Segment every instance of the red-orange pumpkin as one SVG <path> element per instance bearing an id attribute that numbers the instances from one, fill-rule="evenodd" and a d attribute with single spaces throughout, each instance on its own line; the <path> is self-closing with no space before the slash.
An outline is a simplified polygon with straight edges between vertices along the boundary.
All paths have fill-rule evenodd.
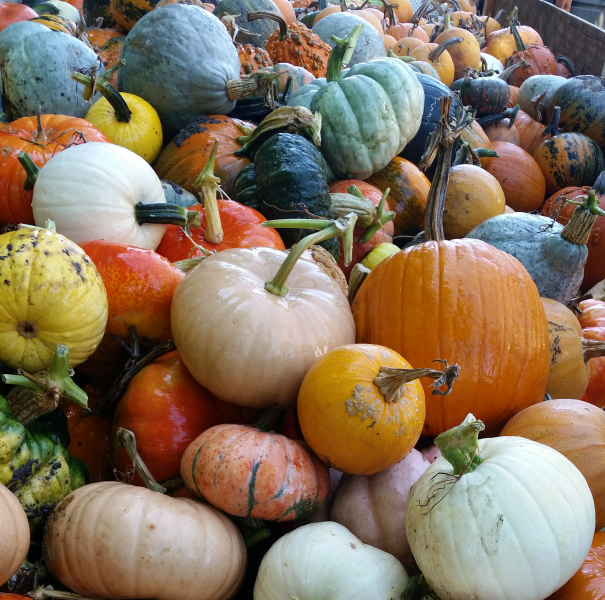
<path id="1" fill-rule="evenodd" d="M 578 315 L 578 319 L 582 328 L 582 334 L 584 338 L 590 340 L 605 341 L 605 302 L 592 299 L 581 302 L 579 306 L 582 313 Z M 598 357 L 590 360 L 588 364 L 590 368 L 590 376 L 588 388 L 581 399 L 602 408 L 605 407 L 605 357 Z"/>
<path id="2" fill-rule="evenodd" d="M 0 6 L 0 32 L 9 25 L 17 22 L 29 20 L 38 17 L 38 14 L 30 7 L 24 4 L 1 3 Z"/>

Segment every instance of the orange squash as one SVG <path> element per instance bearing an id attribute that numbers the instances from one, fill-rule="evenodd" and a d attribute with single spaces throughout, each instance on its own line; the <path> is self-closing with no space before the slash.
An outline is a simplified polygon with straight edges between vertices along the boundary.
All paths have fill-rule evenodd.
<path id="1" fill-rule="evenodd" d="M 582 335 L 584 339 L 605 342 L 605 302 L 594 299 L 590 299 L 580 303 L 579 307 L 582 312 L 578 315 L 578 319 L 582 327 Z M 589 385 L 581 399 L 602 408 L 605 407 L 605 395 L 603 391 L 605 388 L 605 357 L 597 357 L 589 361 L 590 373 Z"/>
<path id="2" fill-rule="evenodd" d="M 447 48 L 455 66 L 454 80 L 460 79 L 465 76 L 466 71 L 469 67 L 476 70 L 481 68 L 480 46 L 474 35 L 468 30 L 456 27 L 452 27 L 450 21 L 449 13 L 446 17 L 446 25 L 444 31 L 437 36 L 434 41 L 438 45 L 450 39 L 457 38 L 462 38 L 463 41 Z"/>
<path id="3" fill-rule="evenodd" d="M 580 400 L 572 399 L 556 399 L 531 406 L 514 416 L 505 426 L 501 433 L 502 436 L 520 436 L 540 443 L 555 449 L 572 462 L 584 476 L 593 495 L 596 512 L 596 530 L 605 528 L 605 414 L 601 409 Z"/>
<path id="4" fill-rule="evenodd" d="M 405 36 L 397 41 L 395 46 L 393 48 L 393 52 L 398 56 L 411 56 L 411 52 L 418 47 L 425 45 L 425 42 L 416 37 L 409 36 Z"/>
<path id="5" fill-rule="evenodd" d="M 510 119 L 506 118 L 494 123 L 487 125 L 483 125 L 483 128 L 487 136 L 492 143 L 501 141 L 510 143 L 520 147 L 520 135 L 515 125 L 515 124 L 510 125 Z"/>
<path id="6" fill-rule="evenodd" d="M 503 28 L 498 21 L 490 16 L 480 16 L 477 18 L 485 24 L 485 36 L 487 37 L 492 33 Z"/>
<path id="7" fill-rule="evenodd" d="M 460 5 L 461 10 L 469 13 L 476 14 L 477 12 L 476 3 L 472 0 L 458 0 L 458 4 Z"/>
<path id="8" fill-rule="evenodd" d="M 394 25 L 390 25 L 386 30 L 385 33 L 394 37 L 399 40 L 405 37 L 413 37 L 418 39 L 425 43 L 429 43 L 430 39 L 427 33 L 422 29 L 413 25 L 412 23 L 398 23 Z"/>
<path id="9" fill-rule="evenodd" d="M 195 439 L 186 449 L 181 462 L 181 475 L 189 490 L 229 514 L 242 517 L 260 518 L 271 521 L 291 521 L 305 518 L 319 510 L 326 500 L 330 485 L 329 469 L 305 448 L 305 444 L 255 427 L 226 424 L 210 428 Z"/>
<path id="10" fill-rule="evenodd" d="M 112 28 L 100 28 L 92 27 L 85 30 L 86 35 L 94 50 L 97 52 L 112 38 L 124 36 L 124 32 L 120 30 Z"/>
<path id="11" fill-rule="evenodd" d="M 512 56 L 517 49 L 516 43 L 511 28 L 505 28 L 493 32 L 488 35 L 485 52 L 497 58 L 504 65 L 508 57 Z M 542 45 L 543 41 L 539 34 L 533 28 L 526 26 L 518 26 L 518 32 L 525 45 L 534 44 L 538 44 Z"/>
<path id="12" fill-rule="evenodd" d="M 517 115 L 515 122 L 515 126 L 519 133 L 520 143 L 520 147 L 532 156 L 535 151 L 545 139 L 550 139 L 550 134 L 545 137 L 541 136 L 545 130 L 545 126 L 532 118 L 524 112 L 520 110 Z"/>
<path id="13" fill-rule="evenodd" d="M 386 347 L 363 344 L 343 346 L 321 356 L 310 369 L 303 381 L 297 401 L 298 417 L 303 434 L 313 451 L 330 467 L 353 475 L 370 475 L 386 470 L 399 462 L 413 448 L 421 434 L 425 413 L 425 400 L 422 386 L 416 378 L 401 384 L 396 379 L 401 369 L 412 370 L 411 365 L 401 356 Z M 378 376 L 390 378 L 391 389 L 387 391 L 378 384 Z M 398 370 L 389 376 L 383 372 L 383 368 Z"/>
<path id="14" fill-rule="evenodd" d="M 506 198 L 506 203 L 516 211 L 529 212 L 539 209 L 543 205 L 546 189 L 546 184 L 543 174 L 535 160 L 525 150 L 513 144 L 506 142 L 497 141 L 492 144 L 492 149 L 498 153 L 499 158 L 490 158 L 484 168 L 499 181 Z"/>
<path id="15" fill-rule="evenodd" d="M 410 55 L 417 60 L 426 62 L 432 65 L 436 70 L 442 82 L 448 87 L 453 83 L 455 75 L 455 66 L 451 56 L 447 49 L 458 43 L 458 38 L 451 38 L 439 44 L 427 44 L 417 47 L 411 51 Z"/>
<path id="16" fill-rule="evenodd" d="M 112 37 L 99 49 L 98 56 L 106 70 L 110 68 L 119 61 L 123 44 L 125 37 Z M 109 82 L 114 88 L 118 89 L 117 76 L 118 78 L 118 71 L 116 70 L 110 77 Z"/>
<path id="17" fill-rule="evenodd" d="M 489 150 L 492 149 L 492 143 L 481 126 L 478 124 L 476 120 L 473 120 L 471 124 L 465 128 L 460 136 L 460 140 L 469 144 L 473 150 L 485 149 Z M 491 159 L 488 157 L 483 157 L 480 162 L 481 165 L 484 169 Z"/>
<path id="18" fill-rule="evenodd" d="M 294 8 L 289 0 L 273 0 L 275 4 L 278 8 L 280 12 L 284 17 L 289 25 L 292 25 L 296 23 L 296 14 Z"/>
<path id="19" fill-rule="evenodd" d="M 394 48 L 397 44 L 397 40 L 393 37 L 389 35 L 385 34 L 383 37 L 383 42 L 385 49 L 387 53 Z"/>
<path id="20" fill-rule="evenodd" d="M 389 13 L 389 8 L 393 10 L 399 23 L 410 23 L 414 15 L 414 8 L 409 0 L 397 0 L 393 3 L 383 0 L 383 10 L 386 17 Z"/>
<path id="21" fill-rule="evenodd" d="M 510 96 L 509 101 L 507 104 L 507 108 L 514 108 L 517 104 L 516 100 L 520 88 L 509 84 L 510 92 Z"/>
<path id="22" fill-rule="evenodd" d="M 240 76 L 244 76 L 252 74 L 261 68 L 273 66 L 271 58 L 266 50 L 262 48 L 255 47 L 250 44 L 244 44 L 235 43 L 235 44 L 240 62 Z"/>

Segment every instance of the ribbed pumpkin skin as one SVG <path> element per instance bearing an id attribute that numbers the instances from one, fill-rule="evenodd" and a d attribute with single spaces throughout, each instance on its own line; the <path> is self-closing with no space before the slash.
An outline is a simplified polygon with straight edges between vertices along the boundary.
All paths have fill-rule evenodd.
<path id="1" fill-rule="evenodd" d="M 470 67 L 476 70 L 480 69 L 481 65 L 480 54 L 480 47 L 478 42 L 474 35 L 469 31 L 458 27 L 447 29 L 437 36 L 434 42 L 439 45 L 449 39 L 456 37 L 463 37 L 463 42 L 450 46 L 447 50 L 451 57 L 455 67 L 454 80 L 464 77 L 466 70 Z"/>
<path id="2" fill-rule="evenodd" d="M 582 334 L 585 339 L 603 341 L 605 341 L 605 303 L 601 301 L 591 299 L 580 303 L 580 309 L 583 313 L 577 317 L 582 327 Z M 581 399 L 602 408 L 605 406 L 605 395 L 602 390 L 605 390 L 605 357 L 598 357 L 590 360 L 588 364 L 590 369 L 590 378 L 588 388 Z"/>
<path id="3" fill-rule="evenodd" d="M 4 584 L 17 570 L 21 565 L 27 554 L 30 542 L 30 531 L 27 516 L 17 497 L 0 483 L 0 521 L 2 525 L 2 543 L 0 547 L 0 585 Z"/>
<path id="4" fill-rule="evenodd" d="M 605 527 L 605 412 L 591 404 L 575 399 L 554 399 L 530 407 L 517 414 L 509 421 L 501 432 L 501 436 L 520 436 L 548 446 L 560 452 L 576 466 L 585 477 L 594 498 L 596 514 L 596 531 Z"/>
<path id="5" fill-rule="evenodd" d="M 330 485 L 328 468 L 307 450 L 302 443 L 277 434 L 262 431 L 254 427 L 227 424 L 215 426 L 198 436 L 187 448 L 181 461 L 181 475 L 187 487 L 195 494 L 228 513 L 236 516 L 258 518 L 274 521 L 288 521 L 305 518 L 320 509 L 326 499 Z"/>
<path id="6" fill-rule="evenodd" d="M 484 422 L 488 430 L 502 425 L 518 411 L 543 400 L 549 368 L 548 329 L 544 311 L 535 284 L 517 260 L 487 244 L 466 239 L 447 242 L 430 242 L 417 245 L 391 256 L 372 271 L 358 293 L 352 306 L 357 332 L 357 342 L 384 345 L 406 357 L 414 367 L 429 365 L 436 357 L 460 365 L 460 375 L 448 397 L 434 396 L 427 380 L 421 380 L 427 396 L 427 415 L 422 435 L 434 436 L 461 423 L 470 411 Z"/>
<path id="7" fill-rule="evenodd" d="M 424 393 L 420 381 L 416 380 L 406 384 L 399 402 L 387 402 L 373 381 L 379 375 L 381 367 L 404 368 L 413 368 L 406 360 L 393 351 L 381 346 L 363 344 L 343 346 L 323 355 L 311 368 L 304 379 L 299 393 L 297 406 L 300 425 L 306 441 L 323 462 L 338 470 L 355 475 L 372 475 L 394 466 L 410 452 L 420 437 L 425 415 L 425 404 Z"/>
<path id="8" fill-rule="evenodd" d="M 528 63 L 530 67 L 523 67 L 519 68 L 508 78 L 509 84 L 519 87 L 528 79 L 533 76 L 540 75 L 556 75 L 558 71 L 558 66 L 555 58 L 552 52 L 546 46 L 535 44 L 527 45 L 527 50 L 516 52 L 506 60 L 505 67 L 524 62 Z"/>
<path id="9" fill-rule="evenodd" d="M 193 183 L 203 170 L 215 140 L 219 142 L 216 155 L 214 175 L 220 179 L 220 184 L 227 195 L 232 196 L 234 180 L 239 173 L 250 161 L 244 157 L 237 157 L 233 153 L 242 147 L 236 139 L 244 135 L 239 126 L 254 128 L 253 124 L 220 115 L 203 115 L 185 127 L 162 151 L 154 165 L 154 169 L 160 179 L 170 180 L 190 192 L 194 192 Z"/>
<path id="10" fill-rule="evenodd" d="M 574 398 L 581 399 L 589 383 L 590 367 L 584 361 L 582 341 L 582 329 L 575 315 L 564 305 L 554 300 L 547 298 L 541 298 L 546 313 L 549 329 L 550 351 L 550 369 L 546 391 L 553 399 L 568 398 Z"/>
<path id="11" fill-rule="evenodd" d="M 462 79 L 460 83 L 456 82 L 450 87 L 454 90 L 459 90 L 464 106 L 470 105 L 477 110 L 477 117 L 487 116 L 501 113 L 506 107 L 510 98 L 510 89 L 506 82 L 498 78 L 486 77 L 480 77 L 477 79 Z"/>

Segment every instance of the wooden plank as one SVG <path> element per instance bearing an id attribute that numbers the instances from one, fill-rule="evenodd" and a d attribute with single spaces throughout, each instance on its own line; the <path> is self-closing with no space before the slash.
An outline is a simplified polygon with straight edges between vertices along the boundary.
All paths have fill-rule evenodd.
<path id="1" fill-rule="evenodd" d="M 576 64 L 577 74 L 587 74 L 600 76 L 603 71 L 605 56 L 605 31 L 562 9 L 543 0 L 495 0 L 490 12 L 495 15 L 500 9 L 504 9 L 508 15 L 514 6 L 519 6 L 519 19 L 522 24 L 530 26 L 538 31 L 546 44 L 555 55 L 565 55 Z"/>

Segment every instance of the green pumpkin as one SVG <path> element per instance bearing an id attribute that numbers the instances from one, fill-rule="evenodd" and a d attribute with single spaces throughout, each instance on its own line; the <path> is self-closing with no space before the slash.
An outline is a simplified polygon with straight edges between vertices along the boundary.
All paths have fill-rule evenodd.
<path id="1" fill-rule="evenodd" d="M 40 24 L 44 30 L 21 27 L 19 36 L 13 34 L 11 25 L 0 33 L 0 48 L 5 48 L 9 46 L 5 38 L 10 36 L 10 47 L 1 58 L 4 107 L 9 120 L 35 115 L 39 104 L 42 108 L 42 114 L 58 114 L 83 118 L 92 104 L 83 98 L 84 87 L 74 81 L 71 76 L 74 71 L 85 71 L 97 66 L 100 73 L 104 72 L 103 66 L 98 64 L 97 55 L 79 40 L 63 33 L 52 31 Z M 93 98 L 93 102 L 101 97 L 97 93 Z"/>
<path id="2" fill-rule="evenodd" d="M 324 159 L 318 149 L 310 142 L 301 136 L 285 133 L 279 133 L 269 138 L 255 153 L 254 164 L 246 167 L 239 173 L 234 185 L 234 200 L 256 209 L 269 220 L 277 219 L 310 218 L 309 213 L 318 217 L 332 219 L 333 213 Z M 284 229 L 279 231 L 286 247 L 290 247 L 310 232 L 306 230 Z M 338 260 L 339 254 L 339 243 L 337 239 L 331 239 L 321 244 Z"/>
<path id="3" fill-rule="evenodd" d="M 202 114 L 228 114 L 235 108 L 235 99 L 231 99 L 227 92 L 227 83 L 240 80 L 240 64 L 237 52 L 225 27 L 214 15 L 198 6 L 179 4 L 173 4 L 156 9 L 142 17 L 130 31 L 124 42 L 121 57 L 127 62 L 118 72 L 119 89 L 141 97 L 151 104 L 157 112 L 162 123 L 165 138 L 169 140 L 190 123 Z"/>
<path id="4" fill-rule="evenodd" d="M 292 106 L 303 106 L 322 115 L 322 154 L 338 179 L 366 179 L 386 166 L 414 138 L 420 126 L 424 107 L 424 90 L 416 75 L 400 59 L 380 58 L 364 64 L 358 64 L 343 72 L 341 66 L 351 54 L 361 30 L 359 25 L 333 49 L 329 60 L 326 79 L 317 79 L 313 83 L 298 90 L 287 103 Z"/>
<path id="5" fill-rule="evenodd" d="M 8 25 L 0 34 L 0 68 L 4 65 L 8 52 L 25 36 L 33 33 L 46 34 L 52 33 L 49 28 L 39 23 L 30 21 L 21 21 Z"/>
<path id="6" fill-rule="evenodd" d="M 308 13 L 299 20 L 310 29 L 313 27 L 315 20 L 319 13 L 319 11 L 313 11 L 309 13 Z"/>
<path id="7" fill-rule="evenodd" d="M 235 41 L 242 44 L 250 44 L 256 47 L 264 47 L 269 37 L 278 27 L 277 23 L 269 19 L 260 19 L 248 22 L 247 17 L 249 12 L 266 11 L 279 12 L 278 6 L 271 0 L 221 0 L 216 6 L 214 13 L 219 20 L 226 15 L 238 15 L 235 21 L 240 28 Z M 244 33 L 243 29 L 250 32 L 250 34 Z"/>
<path id="8" fill-rule="evenodd" d="M 58 409 L 39 419 L 26 428 L 15 418 L 6 400 L 0 396 L 0 482 L 17 496 L 28 517 L 33 537 L 40 537 L 47 517 L 58 502 L 74 489 L 86 484 L 88 478 L 86 466 L 82 461 L 70 456 L 66 449 L 69 444 L 69 435 L 67 431 L 67 417 Z"/>
<path id="9" fill-rule="evenodd" d="M 470 106 L 476 110 L 476 117 L 483 117 L 501 113 L 505 110 L 510 99 L 510 86 L 504 81 L 496 77 L 482 77 L 477 71 L 473 71 L 463 78 L 453 82 L 449 89 L 459 92 L 464 106 Z"/>

